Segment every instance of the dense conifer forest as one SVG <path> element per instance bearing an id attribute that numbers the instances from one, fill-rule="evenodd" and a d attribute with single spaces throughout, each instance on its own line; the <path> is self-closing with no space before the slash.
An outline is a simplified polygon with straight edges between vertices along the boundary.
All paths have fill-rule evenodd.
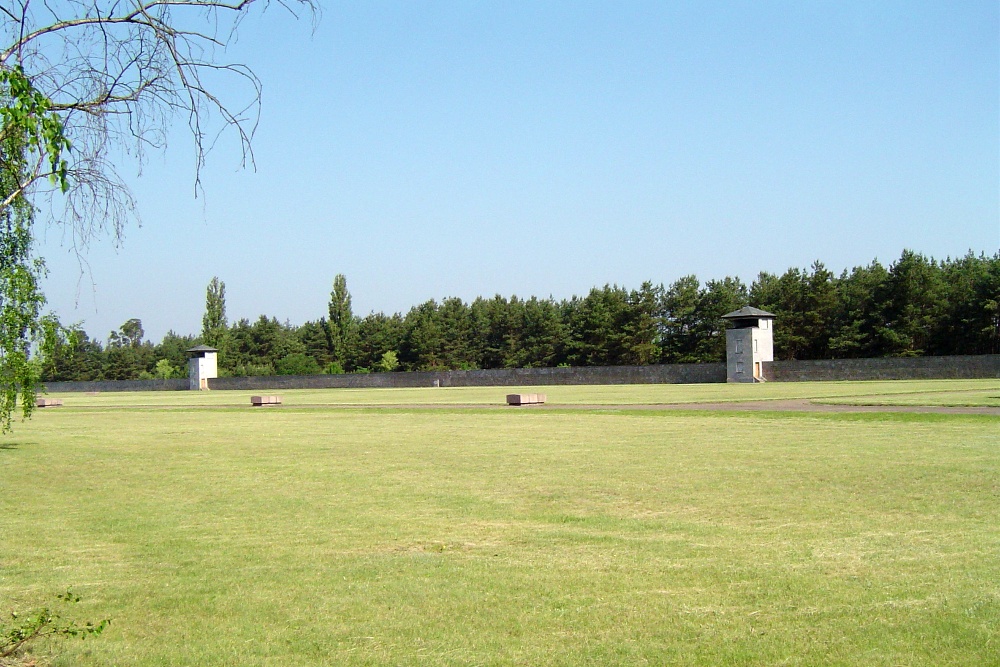
<path id="1" fill-rule="evenodd" d="M 694 275 L 685 276 L 667 286 L 646 282 L 634 289 L 609 284 L 568 299 L 507 296 L 480 297 L 469 303 L 454 297 L 415 305 L 405 314 L 355 316 L 344 276 L 336 276 L 326 314 L 297 327 L 262 314 L 257 320 L 226 321 L 224 283 L 214 278 L 209 285 L 201 335 L 167 334 L 158 345 L 145 340 L 140 319 L 130 319 L 102 343 L 78 328 L 65 331 L 43 373 L 43 380 L 108 380 L 185 377 L 187 349 L 202 342 L 219 349 L 220 375 L 251 376 L 278 374 L 357 373 L 427 370 L 714 362 L 725 360 L 724 314 L 749 304 L 776 314 L 775 352 L 778 359 L 819 359 L 1000 353 L 1000 254 L 936 260 L 905 250 L 888 268 L 876 261 L 836 275 L 817 262 L 807 269 L 791 268 L 780 276 L 762 272 L 750 286 L 733 277 L 702 282 Z"/>

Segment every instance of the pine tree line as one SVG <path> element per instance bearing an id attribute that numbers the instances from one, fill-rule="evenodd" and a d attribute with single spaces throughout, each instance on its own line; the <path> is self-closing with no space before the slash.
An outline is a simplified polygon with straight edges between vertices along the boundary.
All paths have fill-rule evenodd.
<path id="1" fill-rule="evenodd" d="M 695 275 L 685 276 L 666 287 L 646 281 L 637 290 L 611 285 L 593 289 L 585 296 L 562 300 L 495 296 L 466 302 L 456 297 L 427 301 L 402 314 L 373 313 L 363 317 L 354 316 L 344 275 L 335 277 L 327 315 L 297 327 L 263 315 L 253 322 L 243 319 L 229 325 L 225 312 L 225 285 L 215 277 L 208 287 L 201 336 L 168 333 L 158 346 L 143 340 L 141 320 L 129 320 L 102 345 L 78 329 L 63 336 L 42 375 L 46 381 L 184 377 L 187 349 L 202 342 L 219 349 L 220 374 L 233 376 L 499 368 L 716 362 L 726 355 L 723 314 L 749 304 L 776 314 L 775 353 L 779 360 L 1000 353 L 1000 256 L 972 255 L 938 261 L 907 250 L 888 269 L 877 261 L 835 275 L 818 262 L 807 269 L 792 268 L 780 276 L 763 272 L 749 287 L 733 276 L 702 283 Z"/>

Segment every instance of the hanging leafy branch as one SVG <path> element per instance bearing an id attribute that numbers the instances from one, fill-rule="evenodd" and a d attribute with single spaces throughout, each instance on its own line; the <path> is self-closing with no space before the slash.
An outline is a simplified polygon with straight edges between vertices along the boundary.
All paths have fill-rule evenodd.
<path id="1" fill-rule="evenodd" d="M 32 253 L 35 219 L 63 226 L 71 247 L 79 252 L 100 231 L 109 230 L 118 240 L 127 224 L 138 221 L 135 202 L 119 171 L 123 157 L 134 158 L 139 172 L 148 151 L 165 149 L 171 124 L 178 115 L 185 120 L 193 143 L 195 195 L 201 192 L 200 175 L 207 156 L 221 135 L 233 134 L 242 150 L 242 166 L 254 164 L 251 143 L 259 118 L 262 84 L 249 66 L 221 60 L 241 21 L 255 8 L 267 9 L 269 0 L 243 0 L 234 3 L 211 0 L 0 0 L 0 430 L 8 430 L 18 402 L 25 416 L 31 412 L 39 372 L 29 355 L 57 337 L 41 314 L 45 301 L 39 287 L 45 264 Z M 319 11 L 313 0 L 277 0 L 273 3 L 297 17 L 300 12 L 316 18 Z"/>
<path id="2" fill-rule="evenodd" d="M 135 203 L 120 174 L 121 153 L 136 159 L 139 170 L 148 151 L 165 149 L 171 124 L 179 116 L 187 123 L 193 147 L 195 194 L 201 191 L 200 175 L 209 152 L 223 133 L 233 134 L 242 149 L 242 165 L 253 165 L 252 141 L 259 117 L 262 83 L 248 65 L 223 61 L 225 48 L 235 37 L 240 24 L 256 7 L 264 11 L 272 4 L 266 0 L 244 0 L 234 3 L 205 0 L 61 0 L 39 3 L 28 0 L 0 0 L 0 71 L 8 89 L 15 94 L 6 114 L 40 141 L 28 147 L 36 158 L 22 175 L 20 187 L 36 205 L 48 204 L 47 219 L 66 226 L 75 247 L 86 245 L 96 231 L 108 230 L 118 236 L 129 223 L 137 220 Z M 293 15 L 319 16 L 314 0 L 282 0 L 274 3 Z M 0 207 L 8 203 L 14 192 L 5 192 Z"/>
<path id="3" fill-rule="evenodd" d="M 52 108 L 52 101 L 35 88 L 26 75 L 22 67 L 18 65 L 10 69 L 0 71 L 0 96 L 4 101 L 4 106 L 0 108 L 0 141 L 13 140 L 8 144 L 11 150 L 4 153 L 9 162 L 4 165 L 6 173 L 17 176 L 3 193 L 4 197 L 0 202 L 0 211 L 12 204 L 37 178 L 46 177 L 63 192 L 69 189 L 68 164 L 63 152 L 70 151 L 71 145 L 65 134 L 61 118 Z M 34 168 L 28 168 L 32 158 L 36 159 Z"/>
<path id="4" fill-rule="evenodd" d="M 0 123 L 0 267 L 0 431 L 8 432 L 12 417 L 20 401 L 23 417 L 31 416 L 40 367 L 29 360 L 29 348 L 45 339 L 41 309 L 45 302 L 39 284 L 45 265 L 32 252 L 32 225 L 36 211 L 25 195 L 26 189 L 37 176 L 45 172 L 63 190 L 66 186 L 66 162 L 62 154 L 70 148 L 58 115 L 51 111 L 51 102 L 33 87 L 21 68 L 17 67 L 0 72 Z"/>

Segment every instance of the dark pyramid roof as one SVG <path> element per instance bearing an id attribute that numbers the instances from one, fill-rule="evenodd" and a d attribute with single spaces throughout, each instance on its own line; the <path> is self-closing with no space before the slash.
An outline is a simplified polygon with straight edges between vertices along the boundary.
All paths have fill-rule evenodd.
<path id="1" fill-rule="evenodd" d="M 776 315 L 754 307 L 747 306 L 737 310 L 723 315 L 720 317 L 727 319 L 754 318 L 775 318 Z"/>
<path id="2" fill-rule="evenodd" d="M 185 351 L 189 353 L 200 352 L 217 352 L 217 349 L 206 345 L 198 345 Z"/>

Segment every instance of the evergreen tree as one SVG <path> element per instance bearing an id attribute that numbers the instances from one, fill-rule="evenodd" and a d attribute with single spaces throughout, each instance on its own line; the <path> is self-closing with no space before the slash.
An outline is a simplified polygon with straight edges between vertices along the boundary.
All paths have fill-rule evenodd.
<path id="1" fill-rule="evenodd" d="M 813 264 L 811 272 L 793 268 L 788 269 L 780 278 L 768 273 L 761 273 L 750 289 L 749 300 L 752 305 L 775 314 L 780 325 L 775 329 L 775 356 L 780 359 L 816 359 L 829 357 L 830 341 L 838 300 L 833 275 L 818 261 Z"/>
<path id="2" fill-rule="evenodd" d="M 407 314 L 403 321 L 403 334 L 400 342 L 399 361 L 404 369 L 412 371 L 443 370 L 448 369 L 443 358 L 444 340 L 436 301 L 430 300 L 420 305 L 413 307 Z"/>
<path id="3" fill-rule="evenodd" d="M 82 329 L 76 326 L 64 328 L 57 326 L 57 334 L 52 351 L 45 361 L 42 376 L 43 382 L 60 381 L 94 381 L 103 379 L 104 351 L 99 342 L 92 341 Z"/>
<path id="4" fill-rule="evenodd" d="M 322 370 L 316 359 L 303 352 L 292 352 L 283 356 L 276 361 L 274 365 L 276 374 L 281 375 L 293 375 L 300 376 L 320 374 Z"/>
<path id="5" fill-rule="evenodd" d="M 302 344 L 307 355 L 314 359 L 320 368 L 325 368 L 333 362 L 333 358 L 330 352 L 331 347 L 329 326 L 325 317 L 316 322 L 307 322 L 297 329 L 296 335 Z"/>
<path id="6" fill-rule="evenodd" d="M 380 362 L 388 352 L 392 352 L 398 364 L 398 352 L 403 333 L 403 319 L 398 313 L 388 317 L 382 313 L 372 313 L 358 321 L 358 343 L 356 361 L 357 368 L 377 369 Z"/>
<path id="7" fill-rule="evenodd" d="M 893 356 L 917 356 L 925 354 L 927 346 L 933 336 L 934 329 L 942 325 L 944 305 L 940 272 L 935 262 L 909 250 L 904 250 L 900 258 L 890 267 L 888 279 L 883 285 L 886 308 L 884 325 L 879 330 L 880 337 L 886 344 L 886 353 Z"/>
<path id="8" fill-rule="evenodd" d="M 700 363 L 725 361 L 725 323 L 720 316 L 749 304 L 747 288 L 738 278 L 728 277 L 721 280 L 710 280 L 701 288 L 696 276 L 687 276 L 677 281 L 666 291 L 663 301 L 663 361 L 669 363 Z"/>
<path id="9" fill-rule="evenodd" d="M 184 377 L 187 373 L 188 355 L 186 351 L 196 344 L 196 337 L 191 335 L 183 336 L 170 330 L 165 335 L 160 344 L 154 347 L 154 355 L 157 360 L 166 360 L 176 369 L 182 371 L 178 377 Z"/>
<path id="10" fill-rule="evenodd" d="M 629 295 L 625 289 L 617 286 L 606 285 L 602 288 L 593 288 L 586 297 L 573 304 L 568 324 L 570 329 L 570 347 L 568 356 L 571 364 L 584 366 L 599 365 L 619 365 L 627 362 L 630 357 L 630 342 L 626 328 L 630 312 Z"/>
<path id="11" fill-rule="evenodd" d="M 340 326 L 324 318 L 295 327 L 263 315 L 253 324 L 244 319 L 225 327 L 224 285 L 216 279 L 209 285 L 205 323 L 227 331 L 228 372 L 235 375 L 308 374 L 342 365 L 332 357 L 333 339 L 350 341 L 344 357 L 348 369 L 364 371 L 549 367 L 564 363 L 584 365 L 715 362 L 725 359 L 725 325 L 720 315 L 749 304 L 776 313 L 776 357 L 791 359 L 848 358 L 930 354 L 934 355 L 1000 353 L 1000 256 L 972 255 L 938 262 L 907 250 L 888 270 L 876 261 L 834 277 L 818 260 L 808 269 L 789 268 L 782 276 L 761 272 L 749 290 L 732 276 L 702 285 L 694 275 L 678 279 L 667 289 L 645 281 L 637 291 L 609 284 L 568 300 L 509 297 L 478 298 L 470 304 L 454 297 L 415 306 L 406 315 L 373 313 L 361 319 L 354 317 L 343 275 L 336 279 L 330 309 Z M 45 381 L 124 379 L 182 374 L 194 337 L 168 333 L 157 347 L 143 341 L 142 321 L 132 318 L 111 334 L 106 349 L 81 330 L 60 330 L 56 321 L 52 355 L 40 370 Z"/>
<path id="12" fill-rule="evenodd" d="M 476 349 L 473 356 L 477 359 L 479 367 L 488 369 L 518 367 L 524 316 L 524 304 L 516 295 L 509 300 L 498 294 L 491 299 L 477 298 L 469 307 L 473 335 L 472 339 Z"/>
<path id="13" fill-rule="evenodd" d="M 688 275 L 677 280 L 667 289 L 662 298 L 661 321 L 662 335 L 660 341 L 662 361 L 666 363 L 693 363 L 699 361 L 698 343 L 701 330 L 701 283 L 695 275 Z"/>
<path id="14" fill-rule="evenodd" d="M 725 361 L 726 347 L 726 322 L 720 318 L 725 314 L 739 309 L 749 304 L 747 289 L 739 278 L 727 277 L 721 280 L 711 280 L 707 282 L 701 298 L 701 313 L 700 334 L 698 346 L 699 358 L 704 362 L 718 362 Z"/>
<path id="15" fill-rule="evenodd" d="M 142 341 L 145 335 L 141 321 L 137 318 L 132 318 L 123 323 L 118 331 L 112 331 L 109 335 L 108 345 L 105 351 L 104 366 L 102 372 L 103 379 L 114 380 L 131 380 L 138 379 L 144 374 L 150 374 L 155 364 L 153 347 L 150 343 Z"/>
<path id="16" fill-rule="evenodd" d="M 469 308 L 460 298 L 450 297 L 443 300 L 438 310 L 437 316 L 441 329 L 442 341 L 441 362 L 446 368 L 467 370 L 478 368 L 477 360 L 472 343 L 473 332 L 471 314 Z"/>
<path id="17" fill-rule="evenodd" d="M 629 291 L 627 320 L 624 325 L 625 341 L 621 362 L 628 365 L 642 365 L 653 364 L 659 362 L 661 309 L 663 298 L 663 285 L 654 287 L 651 282 L 645 281 L 638 290 Z"/>
<path id="18" fill-rule="evenodd" d="M 836 358 L 859 358 L 884 356 L 886 348 L 878 333 L 885 325 L 885 284 L 888 279 L 888 271 L 876 260 L 865 267 L 854 267 L 849 273 L 845 270 L 837 281 L 838 302 L 832 326 L 832 333 L 829 344 L 831 357 Z"/>
<path id="19" fill-rule="evenodd" d="M 941 264 L 942 280 L 946 292 L 944 296 L 945 310 L 942 316 L 942 325 L 936 329 L 930 352 L 934 354 L 1000 354 L 1000 253 L 991 257 L 969 254 L 959 259 L 946 261 Z"/>
<path id="20" fill-rule="evenodd" d="M 287 324 L 282 324 L 276 319 L 261 315 L 253 324 L 243 318 L 230 328 L 229 340 L 230 358 L 230 372 L 235 376 L 265 376 L 275 374 L 280 361 L 289 354 L 305 353 L 305 349 L 294 328 Z"/>
<path id="21" fill-rule="evenodd" d="M 516 367 L 553 367 L 565 361 L 568 330 L 563 321 L 560 308 L 550 299 L 541 300 L 534 297 L 523 302 L 522 333 L 518 353 L 514 359 Z"/>

